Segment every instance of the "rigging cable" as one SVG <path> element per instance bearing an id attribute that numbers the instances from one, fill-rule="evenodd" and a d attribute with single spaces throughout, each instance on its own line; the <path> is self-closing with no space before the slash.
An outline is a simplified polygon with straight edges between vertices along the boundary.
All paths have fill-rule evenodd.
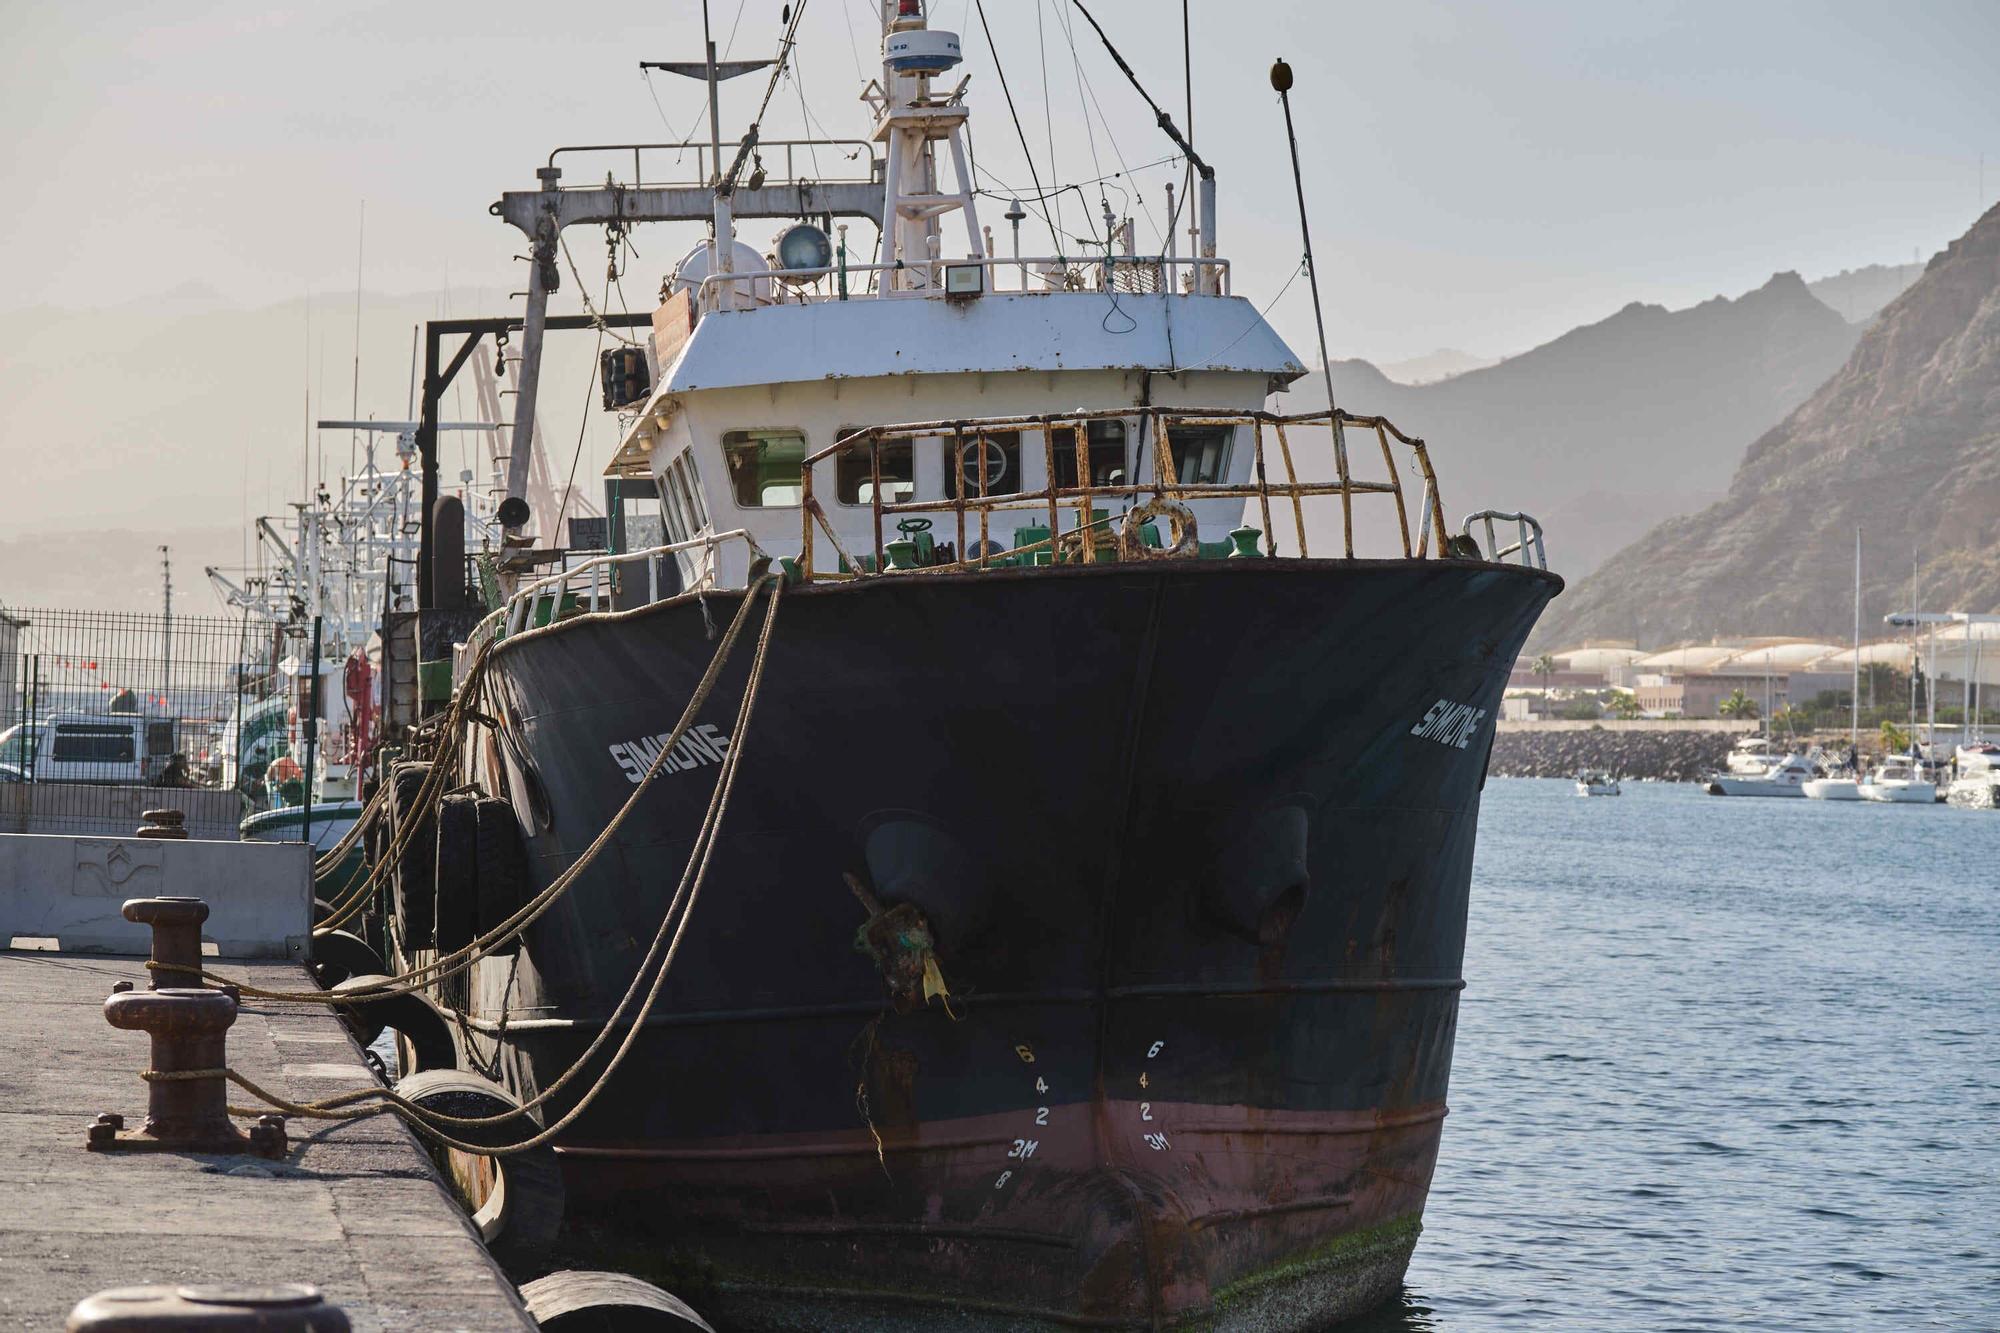
<path id="1" fill-rule="evenodd" d="M 983 0 L 974 0 L 974 6 L 994 61 L 996 74 L 999 79 L 1012 121 L 1034 184 L 1038 210 L 1049 229 L 1058 260 L 1067 267 L 1063 252 L 1062 238 L 1055 223 L 1042 203 L 1048 196 L 1044 194 L 1032 152 L 1029 148 L 1007 78 L 984 11 Z"/>
<path id="2" fill-rule="evenodd" d="M 758 141 L 759 128 L 780 80 L 785 72 L 796 41 L 797 30 L 805 12 L 807 0 L 799 0 L 790 16 L 770 78 L 748 130 L 739 143 L 736 155 L 728 171 L 720 179 L 717 189 L 719 195 L 733 194 L 736 179 L 742 169 L 746 157 L 753 155 Z"/>
<path id="3" fill-rule="evenodd" d="M 1047 56 L 1043 20 L 1043 0 L 1036 0 L 1037 14 L 1037 33 L 1046 138 L 1052 181 L 1058 180 L 1060 175 L 1053 138 L 1052 104 L 1048 90 Z M 1059 198 L 1054 203 L 1057 221 L 1061 221 L 1061 202 Z"/>
<path id="4" fill-rule="evenodd" d="M 566 544 L 561 541 L 562 523 L 572 494 L 575 473 L 588 429 L 591 391 L 595 387 L 586 375 L 584 398 L 577 441 L 564 490 L 553 527 L 553 540 L 558 544 Z M 603 340 L 607 327 L 601 318 L 597 321 L 598 336 L 593 356 L 593 364 L 601 358 Z M 611 277 L 608 273 L 602 300 L 607 304 L 611 289 Z"/>
<path id="5" fill-rule="evenodd" d="M 1213 171 L 1195 151 L 1192 144 L 1174 123 L 1170 115 L 1162 109 L 1141 84 L 1136 74 L 1111 42 L 1103 28 L 1079 0 L 1070 1 L 1091 25 L 1116 64 L 1154 112 L 1158 126 L 1181 148 L 1203 179 L 1213 178 Z"/>

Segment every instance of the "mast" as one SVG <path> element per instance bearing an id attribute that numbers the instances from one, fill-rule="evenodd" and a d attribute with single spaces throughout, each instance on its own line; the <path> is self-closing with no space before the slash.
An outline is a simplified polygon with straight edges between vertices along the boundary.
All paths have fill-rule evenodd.
<path id="1" fill-rule="evenodd" d="M 874 137 L 885 144 L 884 204 L 878 263 L 894 267 L 878 285 L 877 296 L 934 285 L 933 265 L 940 255 L 942 215 L 957 210 L 964 216 L 970 258 L 986 259 L 963 137 L 970 112 L 960 99 L 964 84 L 945 97 L 933 97 L 929 80 L 961 63 L 960 39 L 956 33 L 928 28 L 920 0 L 882 0 L 883 58 L 879 115 Z M 935 143 L 948 143 L 957 189 L 947 194 L 938 180 Z"/>
<path id="2" fill-rule="evenodd" d="M 1851 693 L 1850 750 L 1858 750 L 1858 738 L 1859 690 L 1861 666 L 1860 652 L 1861 632 L 1861 528 L 1857 525 L 1855 538 L 1854 594 L 1853 647 L 1853 678 Z"/>
<path id="3" fill-rule="evenodd" d="M 719 102 L 719 74 L 716 48 L 711 36 L 708 0 L 702 4 L 711 141 L 711 162 L 710 185 L 713 192 L 713 235 L 711 239 L 710 275 L 733 274 L 733 218 L 729 193 L 722 188 L 722 165 L 720 161 Z M 717 296 L 722 309 L 734 309 L 734 283 L 724 282 L 717 285 Z"/>

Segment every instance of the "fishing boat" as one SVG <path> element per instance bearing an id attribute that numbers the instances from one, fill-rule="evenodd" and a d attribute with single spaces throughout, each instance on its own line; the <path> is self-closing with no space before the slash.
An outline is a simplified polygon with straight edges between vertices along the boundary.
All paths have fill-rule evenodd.
<path id="1" fill-rule="evenodd" d="M 957 35 L 931 28 L 917 0 L 887 0 L 869 162 L 848 182 L 785 175 L 807 152 L 746 136 L 731 167 L 672 190 L 563 184 L 564 157 L 493 209 L 531 238 L 521 406 L 528 407 L 562 226 L 702 219 L 714 227 L 669 274 L 647 343 L 618 350 L 606 393 L 627 423 L 608 481 L 657 505 L 667 540 L 523 579 L 458 655 L 474 726 L 447 779 L 501 810 L 546 913 L 451 992 L 460 1080 L 486 1070 L 495 1099 L 534 1100 L 617 1024 L 629 986 L 658 997 L 629 1031 L 629 1058 L 546 1101 L 569 1236 L 606 1224 L 655 1271 L 699 1270 L 703 1314 L 726 1328 L 1321 1328 L 1393 1294 L 1415 1246 L 1445 1120 L 1474 840 L 1493 720 L 1523 640 L 1560 586 L 1528 515 L 1484 510 L 1450 531 L 1426 447 L 1385 420 L 1324 406 L 1268 407 L 1306 367 L 1234 285 L 1216 244 L 1215 172 L 1197 156 L 1192 246 L 1139 253 L 1132 219 L 1111 220 L 1096 254 L 994 255 L 963 163 L 969 115 Z M 391 921 L 392 971 L 450 947 L 429 924 L 486 915 L 487 870 L 437 853 L 434 881 Z M 538 1167 L 527 1153 L 458 1176 L 481 1213 Z M 850 258 L 828 215 L 880 221 L 874 254 Z M 419 743 L 384 790 L 427 782 Z M 769 250 L 734 239 L 752 217 L 774 220 Z M 769 625 L 769 640 L 725 657 L 740 624 Z"/>
<path id="2" fill-rule="evenodd" d="M 1586 770 L 1578 774 L 1575 779 L 1576 792 L 1580 796 L 1616 796 L 1621 794 L 1618 778 L 1607 771 L 1601 770 Z"/>

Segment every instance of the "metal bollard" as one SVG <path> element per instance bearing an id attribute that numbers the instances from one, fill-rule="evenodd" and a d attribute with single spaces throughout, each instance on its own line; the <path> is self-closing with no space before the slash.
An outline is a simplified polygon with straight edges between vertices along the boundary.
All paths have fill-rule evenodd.
<path id="1" fill-rule="evenodd" d="M 156 809 L 142 812 L 142 823 L 135 835 L 141 838 L 185 840 L 188 836 L 185 827 L 185 812 L 173 809 Z"/>
<path id="2" fill-rule="evenodd" d="M 226 1103 L 226 1036 L 237 1015 L 240 999 L 234 987 L 208 990 L 188 968 L 199 968 L 199 926 L 208 909 L 198 898 L 133 899 L 123 906 L 126 918 L 153 926 L 153 959 L 171 966 L 155 970 L 152 990 L 116 989 L 105 1003 L 106 1018 L 114 1027 L 147 1032 L 151 1038 L 150 1071 L 159 1075 L 217 1071 L 200 1077 L 148 1080 L 148 1116 L 142 1129 L 126 1133 L 122 1115 L 101 1114 L 88 1130 L 87 1145 L 92 1151 L 155 1150 L 238 1153 L 249 1152 L 281 1160 L 289 1150 L 283 1116 L 264 1114 L 246 1137 L 231 1122 Z M 191 985 L 173 986 L 172 979 L 189 976 Z"/>
<path id="3" fill-rule="evenodd" d="M 206 903 L 194 897 L 159 897 L 127 900 L 120 911 L 127 921 L 152 926 L 151 960 L 159 966 L 150 970 L 150 989 L 202 987 L 200 926 L 210 914 Z"/>
<path id="4" fill-rule="evenodd" d="M 141 1286 L 111 1289 L 88 1297 L 74 1308 L 65 1324 L 68 1333 L 192 1333 L 196 1330 L 257 1330 L 261 1333 L 349 1333 L 350 1321 L 340 1308 L 327 1303 L 317 1288 L 303 1284 L 285 1284 L 271 1287 L 197 1286 Z"/>

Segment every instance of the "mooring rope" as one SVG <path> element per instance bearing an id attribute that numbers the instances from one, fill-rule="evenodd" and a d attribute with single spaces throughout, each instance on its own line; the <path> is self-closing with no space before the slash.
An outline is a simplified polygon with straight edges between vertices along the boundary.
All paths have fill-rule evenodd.
<path id="1" fill-rule="evenodd" d="M 757 595 L 767 584 L 772 588 L 771 607 L 759 639 L 757 661 L 761 662 L 773 629 L 782 576 L 772 572 L 746 590 L 744 598 L 678 722 L 630 796 L 584 852 L 547 887 L 505 921 L 451 953 L 369 986 L 343 991 L 275 991 L 201 968 L 203 979 L 236 986 L 243 995 L 265 1000 L 336 1005 L 361 1003 L 415 993 L 427 985 L 461 973 L 496 946 L 519 935 L 550 908 L 598 856 L 662 771 L 666 760 L 697 717 L 731 655 Z M 429 778 L 442 784 L 441 769 L 434 768 Z M 163 966 L 149 960 L 149 970 Z M 724 764 L 736 749 L 733 742 Z"/>
<path id="2" fill-rule="evenodd" d="M 750 589 L 716 657 L 723 658 L 762 582 L 771 582 L 773 588 L 728 749 L 687 866 L 652 943 L 621 1000 L 591 1043 L 561 1076 L 527 1102 L 492 1116 L 462 1117 L 426 1108 L 383 1088 L 362 1089 L 307 1103 L 296 1102 L 267 1090 L 236 1070 L 225 1068 L 185 1071 L 144 1071 L 146 1081 L 190 1081 L 223 1077 L 279 1110 L 309 1119 L 350 1120 L 390 1113 L 401 1114 L 415 1128 L 445 1147 L 482 1156 L 510 1156 L 541 1146 L 570 1125 L 588 1109 L 634 1047 L 662 993 L 710 866 L 716 839 L 734 787 L 742 749 L 753 719 L 783 584 L 772 575 Z M 488 1126 L 518 1119 L 550 1100 L 576 1077 L 616 1031 L 649 972 L 652 976 L 646 995 L 605 1068 L 562 1117 L 523 1142 L 497 1147 L 466 1142 L 440 1131 L 438 1125 Z M 585 855 L 593 857 L 633 804 L 629 799 Z M 230 1106 L 232 1114 L 251 1116 L 265 1114 L 261 1109 Z M 655 760 L 639 790 L 661 769 L 660 759 Z"/>

